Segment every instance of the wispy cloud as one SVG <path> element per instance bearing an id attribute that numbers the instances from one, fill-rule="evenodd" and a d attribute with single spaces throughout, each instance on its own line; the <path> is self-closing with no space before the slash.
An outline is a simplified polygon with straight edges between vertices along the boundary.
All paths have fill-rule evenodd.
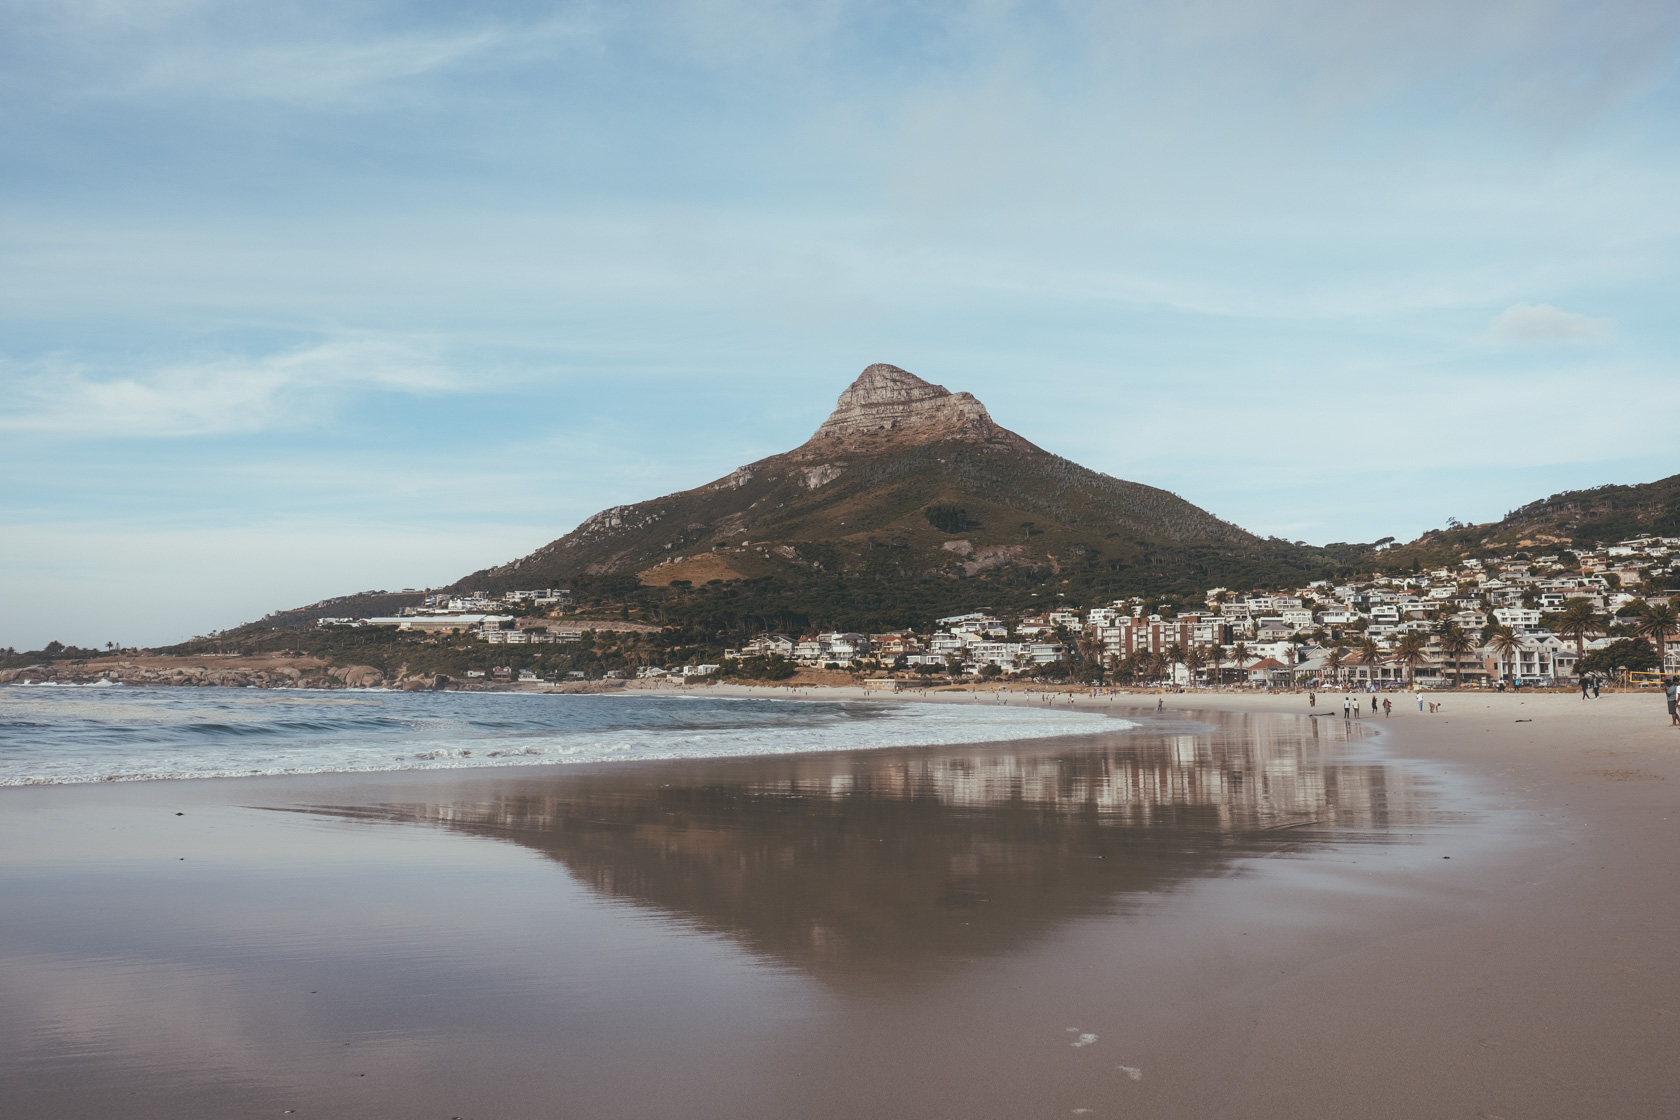
<path id="1" fill-rule="evenodd" d="M 428 395 L 449 390 L 454 384 L 437 358 L 403 343 L 353 337 L 261 357 L 228 357 L 167 367 L 142 374 L 104 375 L 78 365 L 49 361 L 13 371 L 2 379 L 11 383 L 5 404 L 0 406 L 0 430 L 45 432 L 85 436 L 174 437 L 252 432 L 318 417 L 346 392 L 370 390 Z"/>
<path id="2" fill-rule="evenodd" d="M 392 83 L 449 68 L 507 43 L 511 35 L 498 27 L 457 34 L 412 35 L 357 41 L 309 41 L 270 45 L 252 45 L 233 48 L 211 43 L 180 47 L 152 56 L 143 70 L 116 91 L 124 94 L 213 93 L 220 98 L 270 100 L 302 105 L 319 105 L 364 96 Z"/>
<path id="3" fill-rule="evenodd" d="M 1494 317 L 1487 332 L 1487 340 L 1498 343 L 1520 345 L 1548 345 L 1592 343 L 1605 341 L 1610 337 L 1611 323 L 1607 320 L 1563 310 L 1547 304 L 1518 304 L 1513 305 Z"/>

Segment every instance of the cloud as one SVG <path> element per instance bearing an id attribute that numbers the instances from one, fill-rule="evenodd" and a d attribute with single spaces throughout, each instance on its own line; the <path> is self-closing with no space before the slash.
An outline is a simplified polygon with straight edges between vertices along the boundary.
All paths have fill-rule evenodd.
<path id="1" fill-rule="evenodd" d="M 456 35 L 410 35 L 369 41 L 305 42 L 227 50 L 210 43 L 155 55 L 124 93 L 213 93 L 217 96 L 320 105 L 360 97 L 375 88 L 455 66 L 507 42 L 507 35 L 497 30 L 479 30 Z"/>
<path id="2" fill-rule="evenodd" d="M 456 384 L 436 358 L 399 342 L 351 337 L 259 358 L 237 357 L 171 366 L 145 374 L 101 377 L 79 366 L 45 361 L 17 376 L 0 378 L 13 383 L 0 412 L 0 430 L 43 432 L 86 436 L 173 437 L 252 432 L 293 423 L 320 414 L 337 397 L 359 389 L 427 395 L 451 390 Z"/>
<path id="3" fill-rule="evenodd" d="M 1547 345 L 1589 343 L 1605 341 L 1610 337 L 1610 321 L 1563 310 L 1544 304 L 1519 304 L 1507 308 L 1491 321 L 1486 338 L 1492 342 L 1521 345 Z"/>

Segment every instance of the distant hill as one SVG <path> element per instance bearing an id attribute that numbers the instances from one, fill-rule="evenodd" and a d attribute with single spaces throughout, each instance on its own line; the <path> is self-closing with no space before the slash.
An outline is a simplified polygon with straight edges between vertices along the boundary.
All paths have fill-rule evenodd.
<path id="1" fill-rule="evenodd" d="M 1423 561 L 1459 554 L 1506 553 L 1517 550 L 1554 551 L 1573 548 L 1589 548 L 1647 535 L 1680 536 L 1680 473 L 1655 482 L 1633 485 L 1608 485 L 1556 494 L 1514 510 L 1500 521 L 1473 525 L 1453 525 L 1426 534 L 1394 551 L 1396 561 L 1407 553 Z"/>

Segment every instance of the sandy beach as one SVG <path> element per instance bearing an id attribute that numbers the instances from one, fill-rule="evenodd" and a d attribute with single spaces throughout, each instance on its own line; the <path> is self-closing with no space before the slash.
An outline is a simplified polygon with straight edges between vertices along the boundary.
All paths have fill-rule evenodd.
<path id="1" fill-rule="evenodd" d="M 1207 694 L 1076 701 L 1134 719 L 1135 731 L 1032 743 L 515 770 L 211 780 L 0 789 L 0 1001 L 0 1093 L 27 1116 L 648 1116 L 1640 1117 L 1680 1113 L 1680 729 L 1669 729 L 1660 696 L 1438 695 L 1440 714 L 1419 714 L 1407 693 L 1392 716 L 1349 721 L 1298 696 Z"/>

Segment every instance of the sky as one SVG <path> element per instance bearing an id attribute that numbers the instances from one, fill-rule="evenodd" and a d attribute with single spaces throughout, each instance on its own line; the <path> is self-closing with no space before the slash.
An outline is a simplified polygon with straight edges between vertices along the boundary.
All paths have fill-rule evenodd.
<path id="1" fill-rule="evenodd" d="M 1680 5 L 1664 2 L 1225 0 L 1063 2 L 624 0 L 610 4 L 0 0 L 0 496 L 0 645 L 169 643 L 339 593 L 441 584 L 540 547 L 599 509 L 684 489 L 804 441 L 863 367 L 884 360 L 981 399 L 999 422 L 1048 449 L 1106 473 L 1166 488 L 1254 532 L 1318 543 L 1412 537 L 1451 518 L 1481 522 L 1563 489 L 1654 480 L 1680 471 Z"/>

